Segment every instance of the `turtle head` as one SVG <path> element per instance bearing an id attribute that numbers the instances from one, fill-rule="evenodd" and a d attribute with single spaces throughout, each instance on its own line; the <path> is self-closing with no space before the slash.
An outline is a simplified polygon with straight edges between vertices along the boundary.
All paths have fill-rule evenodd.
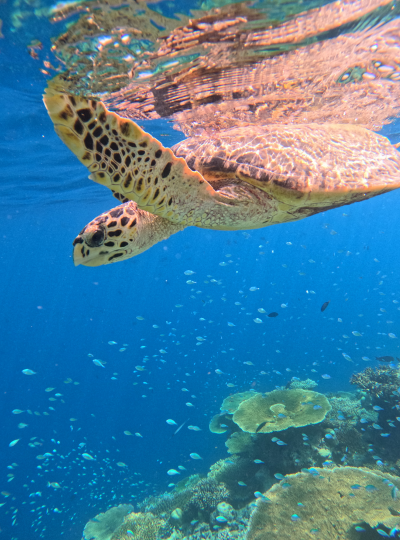
<path id="1" fill-rule="evenodd" d="M 124 260 L 135 256 L 145 251 L 161 240 L 166 239 L 172 234 L 184 228 L 171 223 L 167 220 L 139 209 L 134 201 L 130 201 L 102 214 L 86 225 L 73 242 L 73 258 L 75 266 L 81 265 L 88 266 L 100 266 Z"/>

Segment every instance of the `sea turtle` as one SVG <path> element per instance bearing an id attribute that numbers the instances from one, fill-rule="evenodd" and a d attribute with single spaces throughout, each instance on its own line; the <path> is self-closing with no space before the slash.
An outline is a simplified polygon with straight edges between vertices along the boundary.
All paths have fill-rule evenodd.
<path id="1" fill-rule="evenodd" d="M 387 138 L 356 125 L 327 124 L 247 126 L 189 138 L 169 149 L 141 129 L 137 124 L 110 111 L 99 101 L 64 93 L 50 85 L 44 96 L 45 104 L 59 136 L 89 170 L 91 179 L 109 188 L 123 204 L 101 215 L 88 224 L 75 239 L 73 256 L 75 265 L 97 266 L 127 259 L 144 251 L 156 243 L 189 226 L 221 230 L 237 230 L 261 228 L 269 225 L 301 219 L 323 211 L 369 198 L 400 187 L 400 154 Z"/>

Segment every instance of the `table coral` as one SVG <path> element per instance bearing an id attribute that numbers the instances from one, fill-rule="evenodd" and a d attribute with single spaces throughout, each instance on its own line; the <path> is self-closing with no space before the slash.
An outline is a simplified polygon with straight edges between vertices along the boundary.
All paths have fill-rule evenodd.
<path id="1" fill-rule="evenodd" d="M 123 522 L 125 516 L 133 511 L 133 506 L 124 504 L 122 504 L 116 507 L 113 507 L 103 513 L 98 514 L 95 518 L 90 520 L 86 525 L 84 529 L 83 536 L 83 540 L 110 540 L 114 532 Z"/>
<path id="2" fill-rule="evenodd" d="M 354 527 L 389 529 L 399 524 L 400 499 L 392 497 L 393 487 L 400 488 L 400 479 L 380 472 L 351 467 L 342 467 L 329 470 L 317 469 L 286 476 L 284 480 L 265 493 L 269 500 L 259 498 L 249 524 L 246 540 L 291 540 L 295 538 L 305 540 L 319 538 L 326 540 L 348 540 L 359 538 Z"/>
<path id="3" fill-rule="evenodd" d="M 113 534 L 110 540 L 131 540 L 133 537 L 137 540 L 156 540 L 158 531 L 165 523 L 163 520 L 155 516 L 151 513 L 138 513 L 132 512 L 125 517 L 124 522 Z"/>
<path id="4" fill-rule="evenodd" d="M 229 414 L 233 414 L 237 409 L 242 402 L 247 400 L 257 394 L 253 391 L 246 391 L 234 394 L 233 394 L 224 399 L 220 408 L 221 411 L 225 411 Z"/>
<path id="5" fill-rule="evenodd" d="M 258 393 L 241 403 L 233 416 L 233 421 L 244 431 L 251 433 L 268 433 L 285 430 L 291 427 L 301 427 L 321 422 L 325 417 L 327 413 L 331 410 L 331 406 L 327 398 L 322 394 L 312 391 L 300 389 L 292 389 L 288 390 L 277 390 L 264 394 Z"/>

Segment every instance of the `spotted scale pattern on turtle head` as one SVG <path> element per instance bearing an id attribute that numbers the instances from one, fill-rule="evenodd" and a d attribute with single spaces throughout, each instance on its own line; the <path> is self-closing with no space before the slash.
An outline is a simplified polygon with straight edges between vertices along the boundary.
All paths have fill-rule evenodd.
<path id="1" fill-rule="evenodd" d="M 75 266 L 81 265 L 88 266 L 98 266 L 121 261 L 135 256 L 146 250 L 159 241 L 166 239 L 172 234 L 184 228 L 183 226 L 174 224 L 167 220 L 149 213 L 138 208 L 135 202 L 130 201 L 102 214 L 90 222 L 79 234 L 73 242 L 73 258 Z"/>
<path id="2" fill-rule="evenodd" d="M 106 109 L 102 103 L 80 97 L 61 93 L 49 87 L 44 97 L 44 101 L 57 133 L 63 141 L 75 154 L 91 173 L 90 178 L 110 189 L 121 198 L 133 200 L 142 209 L 182 225 L 196 225 L 201 223 L 202 205 L 214 206 L 215 191 L 198 172 L 192 171 L 187 165 L 184 159 L 176 157 L 171 150 L 163 147 L 161 143 L 145 132 L 131 120 L 124 119 Z"/>

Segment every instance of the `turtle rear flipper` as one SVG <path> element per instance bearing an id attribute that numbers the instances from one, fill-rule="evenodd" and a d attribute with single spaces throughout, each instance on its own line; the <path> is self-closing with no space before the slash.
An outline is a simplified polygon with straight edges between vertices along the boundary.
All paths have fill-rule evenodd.
<path id="1" fill-rule="evenodd" d="M 77 96 L 65 94 L 50 87 L 44 97 L 44 102 L 57 133 L 63 141 L 90 171 L 92 180 L 109 188 L 119 200 L 134 200 L 141 209 L 185 226 L 198 224 L 199 214 L 196 210 L 206 203 L 224 202 L 224 198 L 216 193 L 200 173 L 191 170 L 183 158 L 177 158 L 170 149 L 163 147 L 159 141 L 143 131 L 140 127 L 131 120 L 122 118 L 116 114 L 108 111 L 102 103 Z"/>

